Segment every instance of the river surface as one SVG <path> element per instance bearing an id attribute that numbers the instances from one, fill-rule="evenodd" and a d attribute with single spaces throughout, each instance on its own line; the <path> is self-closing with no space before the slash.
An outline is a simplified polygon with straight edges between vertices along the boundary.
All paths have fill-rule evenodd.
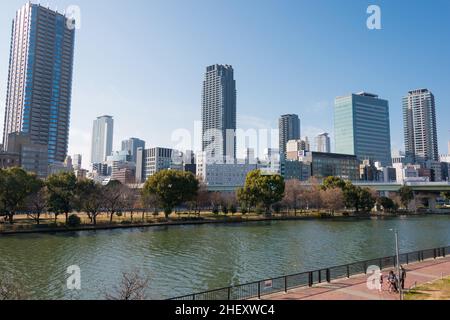
<path id="1" fill-rule="evenodd" d="M 401 251 L 406 252 L 450 245 L 450 215 L 432 215 L 428 216 L 397 218 L 348 219 L 261 222 L 242 224 L 231 224 L 165 227 L 120 230 L 92 231 L 57 234 L 20 235 L 0 237 L 0 272 L 8 271 L 14 273 L 35 299 L 103 299 L 106 293 L 119 283 L 123 272 L 141 271 L 150 277 L 148 297 L 152 299 L 162 299 L 253 281 L 391 255 L 395 252 L 394 234 L 390 229 L 395 228 L 399 230 Z M 75 292 L 67 290 L 66 281 L 69 276 L 66 272 L 70 265 L 78 265 L 81 269 L 81 290 Z"/>

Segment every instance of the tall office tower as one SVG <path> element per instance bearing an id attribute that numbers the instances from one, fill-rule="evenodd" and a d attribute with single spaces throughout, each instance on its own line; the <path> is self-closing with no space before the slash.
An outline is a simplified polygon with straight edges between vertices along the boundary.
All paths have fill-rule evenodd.
<path id="1" fill-rule="evenodd" d="M 28 134 L 33 144 L 44 146 L 48 149 L 48 163 L 64 162 L 68 149 L 69 128 L 71 105 L 72 77 L 74 54 L 75 30 L 67 27 L 74 21 L 65 16 L 49 9 L 29 2 L 18 10 L 12 24 L 12 30 L 8 82 L 6 99 L 5 120 L 3 139 L 4 146 L 8 146 L 8 136 L 12 133 L 21 133 Z"/>
<path id="2" fill-rule="evenodd" d="M 326 153 L 330 153 L 331 151 L 331 147 L 330 138 L 328 133 L 322 133 L 315 138 L 316 150 L 318 152 Z"/>
<path id="3" fill-rule="evenodd" d="M 361 160 L 366 160 L 379 161 L 384 166 L 392 166 L 389 112 L 389 104 L 387 100 L 380 99 L 377 95 L 362 92 L 347 96 L 335 98 L 335 131 L 336 153 L 356 155 Z"/>
<path id="4" fill-rule="evenodd" d="M 427 89 L 418 89 L 409 92 L 403 99 L 404 132 L 405 144 L 405 149 L 407 158 L 414 163 L 422 164 L 428 160 L 439 161 L 437 133 L 435 105 L 435 99 L 433 94 Z"/>
<path id="5" fill-rule="evenodd" d="M 293 140 L 300 140 L 300 120 L 298 115 L 292 114 L 288 114 L 286 115 L 282 115 L 279 120 L 279 146 L 280 154 L 282 154 L 284 159 L 286 156 L 286 146 L 288 141 Z"/>
<path id="6" fill-rule="evenodd" d="M 96 164 L 105 162 L 107 157 L 112 154 L 114 121 L 112 117 L 106 115 L 97 118 L 93 124 L 92 140 L 91 159 L 91 164 Z"/>
<path id="7" fill-rule="evenodd" d="M 121 150 L 124 151 L 128 151 L 130 155 L 131 156 L 130 161 L 136 163 L 137 157 L 137 149 L 140 148 L 145 149 L 145 141 L 141 140 L 137 138 L 130 138 L 130 139 L 122 141 L 122 145 Z"/>
<path id="8" fill-rule="evenodd" d="M 244 151 L 244 159 L 246 164 L 255 164 L 257 160 L 255 154 L 255 149 L 253 148 L 245 148 Z"/>
<path id="9" fill-rule="evenodd" d="M 82 169 L 82 155 L 80 154 L 75 154 L 73 157 L 73 166 L 74 170 L 78 170 Z"/>
<path id="10" fill-rule="evenodd" d="M 207 157 L 219 160 L 235 161 L 236 156 L 236 95 L 236 82 L 234 79 L 234 71 L 231 65 L 212 65 L 207 68 L 203 84 L 202 105 L 202 151 L 206 153 Z"/>

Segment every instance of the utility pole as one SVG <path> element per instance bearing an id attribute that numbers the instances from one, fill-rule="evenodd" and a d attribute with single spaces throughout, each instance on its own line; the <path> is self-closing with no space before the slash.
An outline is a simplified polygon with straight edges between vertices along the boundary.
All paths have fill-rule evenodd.
<path id="1" fill-rule="evenodd" d="M 400 261 L 399 246 L 398 233 L 397 229 L 394 229 L 395 236 L 396 250 L 397 271 L 398 279 L 398 287 L 400 296 L 400 300 L 403 300 L 403 291 L 401 285 L 401 276 Z"/>

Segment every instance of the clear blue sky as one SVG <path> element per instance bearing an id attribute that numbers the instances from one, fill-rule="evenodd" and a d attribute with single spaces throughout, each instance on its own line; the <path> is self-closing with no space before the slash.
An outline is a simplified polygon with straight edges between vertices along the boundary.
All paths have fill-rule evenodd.
<path id="1" fill-rule="evenodd" d="M 123 1 L 89 0 L 52 0 L 49 7 L 61 10 L 73 3 L 81 7 L 81 30 L 77 30 L 74 77 L 70 148 L 70 153 L 82 153 L 88 161 L 92 121 L 96 116 L 107 114 L 115 117 L 115 150 L 122 139 L 133 136 L 143 138 L 150 145 L 171 146 L 171 132 L 179 128 L 193 129 L 193 122 L 200 119 L 201 94 L 203 75 L 206 65 L 218 63 L 234 65 L 238 91 L 238 125 L 242 127 L 276 127 L 278 115 L 285 113 L 298 113 L 302 120 L 302 135 L 312 136 L 322 131 L 329 131 L 333 136 L 333 103 L 335 97 L 362 90 L 378 94 L 390 102 L 393 147 L 403 149 L 401 98 L 408 90 L 427 87 L 436 95 L 440 146 L 440 153 L 446 153 L 450 132 L 450 0 L 385 1 L 345 0 L 276 1 L 256 0 L 247 1 L 235 0 L 145 0 Z M 3 116 L 8 64 L 11 21 L 17 9 L 23 4 L 25 0 L 7 0 L 0 3 L 0 112 Z M 382 8 L 382 30 L 372 31 L 366 28 L 367 6 L 375 3 Z"/>

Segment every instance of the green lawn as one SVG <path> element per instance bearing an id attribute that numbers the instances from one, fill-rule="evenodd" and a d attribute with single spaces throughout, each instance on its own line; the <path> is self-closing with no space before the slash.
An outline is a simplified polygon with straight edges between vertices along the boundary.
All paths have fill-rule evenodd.
<path id="1" fill-rule="evenodd" d="M 411 290 L 405 294 L 405 300 L 450 300 L 450 277 L 431 283 L 422 285 L 415 288 Z"/>

